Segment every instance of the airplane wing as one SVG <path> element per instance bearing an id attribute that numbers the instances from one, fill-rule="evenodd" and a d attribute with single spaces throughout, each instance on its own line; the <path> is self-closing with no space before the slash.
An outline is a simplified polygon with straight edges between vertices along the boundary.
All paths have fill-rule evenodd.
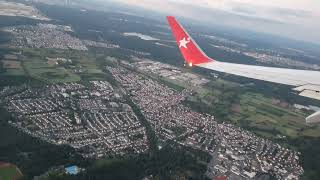
<path id="1" fill-rule="evenodd" d="M 320 71 L 314 71 L 280 68 L 259 66 L 239 64 L 223 62 L 218 61 L 207 56 L 187 32 L 179 22 L 177 22 L 175 18 L 171 16 L 168 16 L 167 19 L 177 43 L 187 65 L 192 66 L 196 66 L 216 71 L 254 79 L 293 86 L 295 91 L 296 91 L 302 96 L 308 97 L 314 99 L 320 100 Z M 315 117 L 318 118 L 320 123 L 320 113 Z"/>

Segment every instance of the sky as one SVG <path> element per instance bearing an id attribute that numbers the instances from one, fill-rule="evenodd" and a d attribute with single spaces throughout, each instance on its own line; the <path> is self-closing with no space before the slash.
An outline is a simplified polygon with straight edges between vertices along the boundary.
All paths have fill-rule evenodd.
<path id="1" fill-rule="evenodd" d="M 138 7 L 170 15 L 180 16 L 203 22 L 209 25 L 218 24 L 261 32 L 284 36 L 294 39 L 312 42 L 320 44 L 320 0 L 108 0 L 117 3 Z"/>

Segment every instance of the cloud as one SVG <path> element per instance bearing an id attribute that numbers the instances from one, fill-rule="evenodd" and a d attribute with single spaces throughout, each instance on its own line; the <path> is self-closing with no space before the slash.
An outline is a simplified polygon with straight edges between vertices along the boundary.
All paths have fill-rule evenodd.
<path id="1" fill-rule="evenodd" d="M 311 11 L 301 10 L 295 10 L 283 8 L 272 8 L 271 10 L 270 8 L 270 13 L 272 13 L 276 15 L 282 16 L 286 16 L 298 18 L 307 18 L 311 16 L 312 15 Z"/>
<path id="2" fill-rule="evenodd" d="M 177 16 L 181 16 L 204 22 L 208 24 L 218 24 L 247 29 L 279 35 L 307 41 L 318 42 L 320 41 L 320 37 L 317 32 L 320 32 L 320 1 L 318 0 L 266 0 L 196 0 L 141 0 L 110 0 L 112 1 L 149 10 Z"/>
<path id="3" fill-rule="evenodd" d="M 256 11 L 252 9 L 247 7 L 248 6 L 234 6 L 233 8 L 232 6 L 232 11 L 243 14 L 250 15 L 256 15 Z"/>
<path id="4" fill-rule="evenodd" d="M 312 12 L 309 10 L 294 9 L 281 7 L 264 6 L 252 4 L 244 3 L 232 3 L 231 8 L 228 12 L 234 13 L 240 15 L 264 19 L 267 19 L 284 23 L 289 24 L 296 24 L 305 25 L 310 18 L 312 19 Z"/>

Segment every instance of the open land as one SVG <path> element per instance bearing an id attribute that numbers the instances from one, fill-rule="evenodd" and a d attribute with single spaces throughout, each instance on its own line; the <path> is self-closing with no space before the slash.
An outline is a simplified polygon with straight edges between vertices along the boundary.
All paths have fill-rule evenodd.
<path id="1" fill-rule="evenodd" d="M 4 60 L 0 61 L 4 63 L 3 69 L 5 69 L 4 74 L 7 75 L 21 75 L 35 79 L 46 83 L 65 82 L 76 82 L 81 80 L 80 76 L 89 74 L 98 76 L 103 75 L 102 71 L 98 69 L 95 57 L 85 52 L 77 51 L 58 50 L 50 49 L 29 49 L 23 49 L 17 50 L 20 54 L 17 61 L 8 60 Z M 12 49 L 7 51 L 8 55 L 11 52 L 16 52 Z"/>
<path id="2" fill-rule="evenodd" d="M 34 7 L 25 5 L 20 3 L 8 2 L 4 1 L 0 1 L 0 15 L 3 16 L 17 16 L 26 17 L 34 19 L 43 20 L 49 20 L 48 18 L 40 14 L 40 12 L 36 9 Z"/>

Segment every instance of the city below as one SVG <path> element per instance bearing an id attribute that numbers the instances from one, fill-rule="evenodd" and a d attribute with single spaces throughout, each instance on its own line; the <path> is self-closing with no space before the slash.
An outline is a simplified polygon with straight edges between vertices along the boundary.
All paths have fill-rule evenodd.
<path id="1" fill-rule="evenodd" d="M 153 63 L 147 59 L 131 64 L 126 63 L 118 67 L 105 67 L 113 76 L 119 86 L 113 86 L 106 81 L 90 81 L 86 84 L 70 83 L 51 85 L 39 88 L 32 88 L 27 85 L 19 86 L 5 87 L 0 93 L 7 110 L 15 116 L 17 120 L 8 122 L 9 124 L 32 136 L 36 137 L 57 145 L 65 144 L 71 146 L 84 157 L 99 158 L 116 154 L 137 153 L 143 153 L 149 150 L 150 145 L 147 139 L 146 130 L 128 102 L 127 95 L 139 109 L 151 126 L 158 139 L 163 142 L 172 141 L 178 144 L 207 152 L 211 154 L 213 160 L 209 163 L 207 173 L 209 177 L 228 174 L 235 179 L 242 179 L 255 178 L 256 174 L 269 173 L 280 179 L 296 179 L 304 173 L 303 169 L 299 163 L 299 152 L 294 151 L 230 124 L 216 122 L 214 116 L 193 111 L 182 103 L 185 98 L 193 93 L 189 90 L 178 91 L 161 84 L 149 77 L 124 67 L 136 66 L 145 71 L 161 72 L 166 75 L 170 74 L 171 78 L 178 79 L 184 77 L 186 81 L 200 85 L 207 81 L 189 73 L 183 73 L 178 68 L 160 63 Z"/>
<path id="2" fill-rule="evenodd" d="M 212 11 L 212 24 L 201 20 L 190 19 L 178 12 L 193 14 L 193 2 L 145 1 L 141 7 L 140 0 L 133 6 L 130 1 L 44 0 L 0 0 L 0 180 L 126 180 L 185 180 L 189 179 L 210 180 L 315 180 L 320 178 L 320 152 L 319 96 L 317 75 L 320 69 L 320 44 L 290 39 L 276 34 L 220 25 L 235 18 L 237 26 L 253 24 L 259 29 L 271 23 L 276 27 L 285 26 L 286 23 L 264 19 L 260 16 L 255 17 L 244 3 L 231 8 L 235 13 Z M 279 8 L 266 7 L 261 12 L 272 12 L 285 19 L 298 18 L 298 14 L 307 14 L 307 11 L 289 11 Z M 169 2 L 173 6 L 179 5 L 179 11 L 172 11 L 172 16 L 165 18 L 169 12 L 161 13 L 145 7 L 155 2 L 160 4 Z M 199 16 L 208 10 L 203 9 Z M 211 2 L 203 7 L 211 6 Z"/>

